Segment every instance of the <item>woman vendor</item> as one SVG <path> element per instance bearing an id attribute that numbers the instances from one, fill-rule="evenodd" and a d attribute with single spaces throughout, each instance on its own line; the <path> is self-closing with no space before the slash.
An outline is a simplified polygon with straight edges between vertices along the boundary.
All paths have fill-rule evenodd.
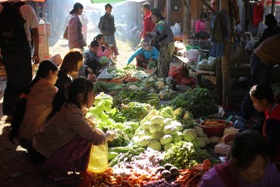
<path id="1" fill-rule="evenodd" d="M 86 109 L 92 106 L 95 96 L 93 91 L 94 87 L 92 82 L 84 78 L 77 78 L 66 88 L 60 90 L 54 97 L 52 110 L 45 123 L 34 136 L 33 143 L 33 151 L 30 153 L 32 160 L 35 164 L 39 164 L 38 166 L 46 176 L 47 179 L 57 184 L 64 185 L 76 184 L 82 181 L 71 177 L 66 173 L 69 171 L 85 172 L 88 166 L 90 151 L 92 145 L 100 145 L 105 144 L 106 141 L 111 141 L 114 137 L 113 133 L 109 132 L 105 133 L 93 127 L 85 120 Z"/>
<path id="2" fill-rule="evenodd" d="M 143 68 L 145 69 L 150 68 L 153 66 L 151 63 L 154 63 L 155 66 L 157 60 L 158 60 L 159 53 L 157 49 L 155 47 L 151 46 L 149 46 L 149 43 L 143 41 L 142 43 L 142 47 L 140 48 L 136 51 L 131 56 L 128 60 L 127 66 L 128 65 L 133 61 L 133 60 L 136 56 L 136 67 Z"/>
<path id="3" fill-rule="evenodd" d="M 257 85 L 254 85 L 250 90 L 249 94 L 255 108 L 258 112 L 265 112 L 265 118 L 264 123 L 262 129 L 262 133 L 269 146 L 272 156 L 272 160 L 280 162 L 280 109 L 280 105 L 276 102 L 274 98 L 274 94 L 270 86 L 266 84 L 261 84 Z"/>
<path id="4" fill-rule="evenodd" d="M 173 40 L 174 40 L 174 35 L 170 27 L 163 16 L 162 18 L 160 11 L 156 8 L 152 10 L 152 20 L 155 25 L 156 25 L 154 31 L 149 33 L 148 32 L 145 34 L 149 34 L 154 37 L 157 38 L 160 44 L 159 57 L 156 73 L 159 76 L 168 77 L 168 74 L 170 66 L 170 62 L 175 48 Z"/>
<path id="5" fill-rule="evenodd" d="M 276 187 L 280 186 L 280 173 L 277 168 L 276 165 L 270 162 L 269 157 L 270 156 L 269 151 L 268 145 L 259 132 L 251 130 L 247 130 L 240 133 L 235 137 L 234 142 L 231 148 L 228 160 L 227 162 L 216 165 L 203 175 L 201 180 L 198 186 L 201 187 L 266 187 Z"/>

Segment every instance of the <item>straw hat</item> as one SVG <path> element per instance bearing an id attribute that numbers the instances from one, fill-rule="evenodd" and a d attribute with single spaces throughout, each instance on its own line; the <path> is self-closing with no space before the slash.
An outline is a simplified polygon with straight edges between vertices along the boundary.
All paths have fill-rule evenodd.
<path id="1" fill-rule="evenodd" d="M 62 59 L 60 54 L 56 54 L 52 56 L 48 59 L 50 60 L 56 64 L 58 66 L 62 63 Z"/>

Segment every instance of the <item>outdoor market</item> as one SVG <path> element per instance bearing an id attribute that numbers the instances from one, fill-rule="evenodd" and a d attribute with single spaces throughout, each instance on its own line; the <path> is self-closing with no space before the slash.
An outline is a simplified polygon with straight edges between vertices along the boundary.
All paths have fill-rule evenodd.
<path id="1" fill-rule="evenodd" d="M 0 95 L 1 99 L 0 144 L 0 186 L 22 187 L 35 186 L 49 187 L 64 186 L 91 187 L 280 187 L 280 78 L 280 0 L 78 0 L 0 0 Z"/>

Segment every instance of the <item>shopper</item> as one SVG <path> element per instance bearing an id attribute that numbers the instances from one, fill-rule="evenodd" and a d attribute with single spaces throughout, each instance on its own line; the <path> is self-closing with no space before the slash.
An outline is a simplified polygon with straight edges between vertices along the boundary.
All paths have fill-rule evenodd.
<path id="1" fill-rule="evenodd" d="M 82 31 L 82 25 L 81 21 L 79 17 L 82 14 L 83 10 L 83 5 L 79 3 L 75 3 L 72 10 L 70 12 L 71 15 L 69 20 L 68 23 L 68 41 L 69 49 L 78 48 L 82 50 L 83 50 L 83 47 L 86 46 L 86 41 L 85 43 L 84 37 Z"/>
<path id="2" fill-rule="evenodd" d="M 142 38 L 145 42 L 148 42 L 152 39 L 145 33 L 148 32 L 152 32 L 155 26 L 155 25 L 152 20 L 151 16 L 152 14 L 150 4 L 149 2 L 146 2 L 142 4 L 142 9 L 144 14 L 143 27 L 143 28 L 140 34 Z"/>
<path id="3" fill-rule="evenodd" d="M 79 69 L 80 71 L 82 64 L 83 66 L 83 54 L 82 54 L 80 49 L 72 49 L 67 53 L 63 59 L 62 63 L 59 70 L 57 82 L 55 84 L 58 89 L 60 89 L 63 87 L 64 87 L 72 82 L 73 78 L 76 78 L 78 75 Z"/>
<path id="4" fill-rule="evenodd" d="M 93 83 L 85 78 L 76 78 L 67 88 L 59 90 L 59 92 L 55 95 L 52 106 L 53 108 L 45 124 L 41 126 L 39 130 L 35 135 L 33 141 L 33 152 L 30 153 L 32 161 L 38 165 L 38 166 L 50 181 L 62 185 L 66 185 L 74 184 L 82 181 L 67 174 L 67 171 L 86 172 L 88 166 L 90 151 L 92 145 L 101 145 L 108 141 L 114 140 L 114 135 L 110 132 L 105 133 L 91 126 L 85 119 L 85 112 L 87 108 L 91 107 L 94 101 Z"/>
<path id="5" fill-rule="evenodd" d="M 159 58 L 156 73 L 159 76 L 168 77 L 168 74 L 170 66 L 170 62 L 175 48 L 173 40 L 174 40 L 174 36 L 172 31 L 170 27 L 163 17 L 158 9 L 153 9 L 152 12 L 152 20 L 155 25 L 156 25 L 154 31 L 146 34 L 149 34 L 154 37 L 158 38 L 159 44 L 160 42 Z"/>
<path id="6" fill-rule="evenodd" d="M 18 2 L 7 2 L 0 4 L 0 12 L 4 11 L 4 6 L 9 6 L 9 4 L 14 3 L 16 7 L 20 5 L 19 10 L 24 21 L 24 27 L 21 33 L 17 33 L 16 37 L 17 36 L 22 35 L 26 36 L 18 43 L 23 43 L 23 47 L 22 50 L 10 50 L 2 46 L 1 49 L 1 54 L 7 77 L 6 86 L 4 93 L 3 108 L 3 115 L 7 115 L 6 121 L 10 122 L 16 111 L 16 109 L 20 101 L 20 96 L 27 88 L 32 79 L 32 66 L 31 61 L 33 60 L 35 64 L 39 63 L 39 58 L 38 54 L 39 48 L 39 42 L 38 29 L 39 23 L 36 14 L 34 10 L 31 6 L 26 3 Z M 31 60 L 31 43 L 33 44 L 34 50 L 33 54 L 33 58 Z M 4 21 L 1 20 L 2 25 Z M 11 22 L 7 24 L 12 24 Z"/>
<path id="7" fill-rule="evenodd" d="M 280 105 L 276 102 L 274 98 L 274 94 L 270 86 L 266 84 L 260 84 L 258 85 L 254 85 L 249 92 L 253 105 L 258 112 L 265 112 L 265 118 L 264 123 L 262 127 L 262 132 L 264 137 L 268 144 L 272 154 L 272 160 L 275 161 L 280 161 L 280 111 Z"/>
<path id="8" fill-rule="evenodd" d="M 57 79 L 58 69 L 57 65 L 51 61 L 47 60 L 41 62 L 38 69 L 35 77 L 31 83 L 26 91 L 22 93 L 20 103 L 18 107 L 14 117 L 11 123 L 10 141 L 14 143 L 14 139 L 18 140 L 20 145 L 28 150 L 32 147 L 32 140 L 34 135 L 38 130 L 41 125 L 45 122 L 46 118 L 52 110 L 52 106 L 51 108 L 53 98 L 57 91 L 57 89 L 54 85 Z"/>
<path id="9" fill-rule="evenodd" d="M 267 145 L 261 134 L 255 131 L 250 130 L 246 130 L 238 134 L 235 138 L 232 146 L 230 152 L 228 160 L 224 163 L 216 165 L 203 175 L 201 180 L 198 186 L 201 187 L 262 187 L 276 187 L 280 186 L 280 173 L 275 165 L 269 161 L 269 150 Z"/>
<path id="10" fill-rule="evenodd" d="M 142 47 L 140 48 L 132 54 L 128 60 L 127 66 L 128 65 L 132 62 L 135 57 L 136 59 L 136 67 L 139 68 L 148 69 L 152 68 L 156 66 L 159 54 L 158 50 L 154 47 L 153 46 L 149 46 L 149 43 L 143 41 L 142 43 Z"/>
<path id="11" fill-rule="evenodd" d="M 108 42 L 105 41 L 105 36 L 102 34 L 98 34 L 93 40 L 93 41 L 97 41 L 99 45 L 97 53 L 97 56 L 100 58 L 104 56 L 109 57 L 107 58 L 111 58 L 113 52 L 112 47 L 113 46 L 110 46 Z"/>
<path id="12" fill-rule="evenodd" d="M 111 4 L 106 4 L 105 7 L 105 11 L 106 11 L 105 15 L 103 15 L 100 19 L 100 23 L 99 21 L 98 27 L 100 31 L 104 36 L 106 38 L 104 38 L 107 43 L 113 46 L 114 46 L 115 51 L 115 55 L 114 59 L 118 54 L 119 56 L 118 49 L 116 43 L 115 36 L 114 36 L 116 29 L 114 20 L 114 16 L 111 13 L 113 8 Z"/>

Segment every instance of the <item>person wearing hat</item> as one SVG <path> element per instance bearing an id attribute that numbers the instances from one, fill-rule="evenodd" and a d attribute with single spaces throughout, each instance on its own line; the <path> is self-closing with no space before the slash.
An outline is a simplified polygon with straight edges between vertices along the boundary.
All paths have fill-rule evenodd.
<path id="1" fill-rule="evenodd" d="M 208 38 L 210 36 L 208 31 L 207 30 L 207 26 L 206 22 L 208 18 L 208 15 L 204 12 L 202 13 L 201 13 L 200 17 L 195 23 L 195 37 L 198 38 Z"/>
<path id="2" fill-rule="evenodd" d="M 154 47 L 149 45 L 149 43 L 144 41 L 143 41 L 141 45 L 143 46 L 136 51 L 131 56 L 128 60 L 127 66 L 128 65 L 132 62 L 135 57 L 136 59 L 136 67 L 147 69 L 149 66 L 153 66 L 152 64 L 156 65 L 155 64 L 155 63 L 158 59 L 159 54 L 158 50 Z"/>

